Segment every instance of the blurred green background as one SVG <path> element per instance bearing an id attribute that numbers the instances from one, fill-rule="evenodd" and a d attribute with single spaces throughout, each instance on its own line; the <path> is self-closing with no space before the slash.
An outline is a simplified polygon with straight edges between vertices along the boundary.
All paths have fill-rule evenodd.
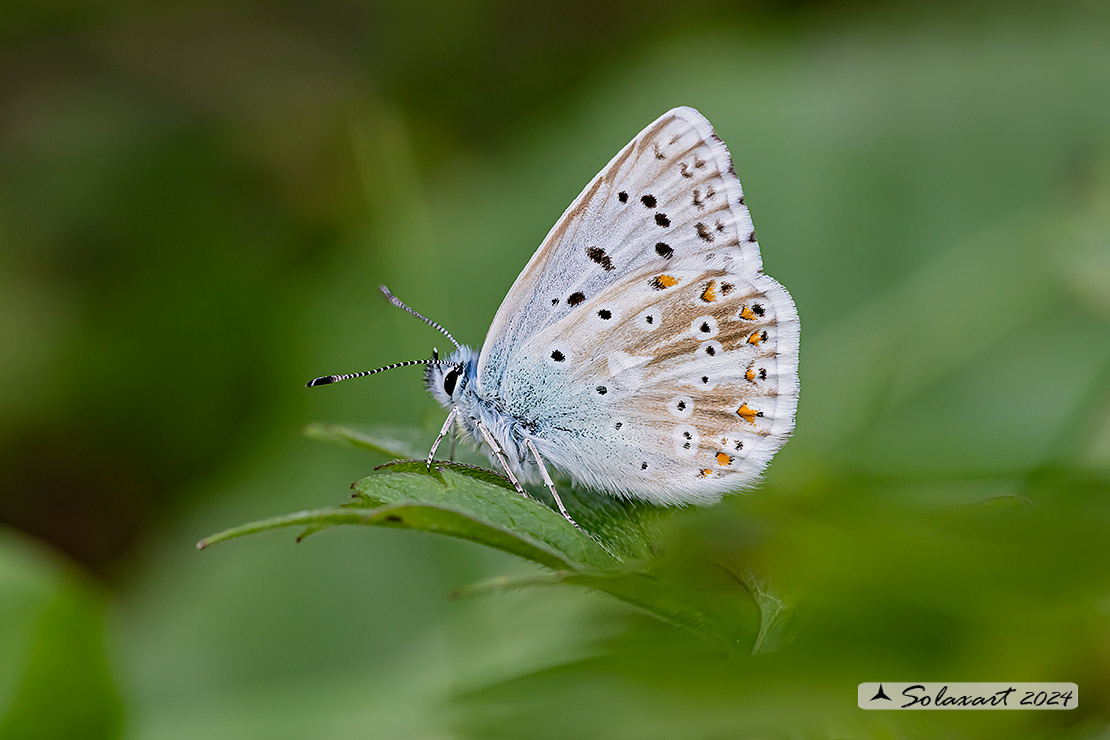
<path id="1" fill-rule="evenodd" d="M 1110 60 L 1110 12 L 1099 2 L 874 4 L 845 2 L 420 3 L 38 3 L 7 3 L 0 30 L 0 738 L 54 738 L 1092 738 L 1110 736 Z M 502 296 L 552 224 L 590 177 L 643 126 L 675 104 L 700 108 L 730 147 L 760 234 L 766 270 L 792 291 L 802 316 L 802 392 L 796 431 L 758 493 L 675 517 L 673 537 L 731 551 L 756 564 L 801 603 L 795 641 L 775 655 L 735 656 L 612 600 L 565 587 L 450 601 L 452 588 L 527 566 L 470 544 L 399 531 L 334 529 L 299 545 L 278 533 L 196 553 L 197 538 L 248 519 L 337 503 L 381 458 L 303 439 L 308 421 L 420 427 L 429 443 L 442 417 L 413 369 L 309 393 L 307 378 L 425 356 L 443 338 L 385 303 L 374 289 L 379 283 L 477 346 Z M 879 680 L 1077 681 L 1081 706 L 1072 712 L 863 712 L 855 707 L 855 684 Z"/>

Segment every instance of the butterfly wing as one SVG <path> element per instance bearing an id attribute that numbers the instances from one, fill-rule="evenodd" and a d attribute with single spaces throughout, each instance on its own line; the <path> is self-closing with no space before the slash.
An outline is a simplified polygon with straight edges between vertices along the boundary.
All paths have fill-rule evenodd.
<path id="1" fill-rule="evenodd" d="M 755 479 L 791 433 L 797 400 L 798 316 L 786 289 L 764 274 L 754 231 L 727 149 L 704 118 L 691 108 L 676 108 L 647 127 L 607 165 L 564 214 L 518 278 L 495 317 L 478 361 L 478 393 L 535 444 L 541 455 L 578 482 L 602 490 L 661 503 L 708 502 Z"/>
<path id="2" fill-rule="evenodd" d="M 552 326 L 527 339 L 502 379 L 501 397 L 507 411 L 525 423 L 541 455 L 579 482 L 594 488 L 664 504 L 713 502 L 723 493 L 753 482 L 792 432 L 797 401 L 799 322 L 794 304 L 784 287 L 762 273 L 746 274 L 707 264 L 703 256 L 694 255 L 665 266 L 647 265 L 602 290 Z"/>
<path id="3" fill-rule="evenodd" d="M 647 127 L 609 162 L 563 214 L 513 285 L 496 314 L 478 360 L 478 389 L 484 393 L 494 392 L 524 341 L 571 314 L 575 307 L 625 275 L 649 264 L 662 264 L 700 254 L 713 253 L 713 262 L 737 274 L 756 275 L 762 265 L 758 246 L 739 180 L 733 170 L 729 152 L 706 119 L 691 107 L 674 108 Z"/>

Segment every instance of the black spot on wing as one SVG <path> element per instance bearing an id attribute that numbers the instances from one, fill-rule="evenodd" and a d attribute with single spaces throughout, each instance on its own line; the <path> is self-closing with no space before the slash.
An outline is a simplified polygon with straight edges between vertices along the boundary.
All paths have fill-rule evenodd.
<path id="1" fill-rule="evenodd" d="M 655 221 L 659 226 L 664 227 L 669 227 L 670 221 L 666 214 L 659 212 L 655 214 Z"/>
<path id="2" fill-rule="evenodd" d="M 657 254 L 665 259 L 670 259 L 673 255 L 673 248 L 662 242 L 660 242 L 655 245 L 655 250 Z"/>
<path id="3" fill-rule="evenodd" d="M 716 193 L 715 189 L 710 185 L 705 191 L 704 194 L 698 189 L 694 189 L 693 192 L 692 204 L 699 209 L 704 209 L 706 201 L 714 196 Z"/>
<path id="4" fill-rule="evenodd" d="M 601 266 L 607 271 L 611 271 L 615 268 L 610 258 L 606 253 L 604 249 L 594 246 L 586 249 L 587 256 L 593 261 Z"/>
<path id="5" fill-rule="evenodd" d="M 580 292 L 576 292 L 567 297 L 567 305 L 576 306 L 581 303 L 585 300 L 585 296 Z"/>

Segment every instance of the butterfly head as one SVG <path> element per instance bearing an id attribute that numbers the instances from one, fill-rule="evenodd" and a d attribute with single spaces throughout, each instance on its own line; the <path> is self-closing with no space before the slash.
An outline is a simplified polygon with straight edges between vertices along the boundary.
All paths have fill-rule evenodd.
<path id="1" fill-rule="evenodd" d="M 442 406 L 449 407 L 454 406 L 475 377 L 478 357 L 477 353 L 469 347 L 461 346 L 444 361 L 439 361 L 438 351 L 433 353 L 433 362 L 427 365 L 425 373 L 425 381 L 430 393 Z"/>

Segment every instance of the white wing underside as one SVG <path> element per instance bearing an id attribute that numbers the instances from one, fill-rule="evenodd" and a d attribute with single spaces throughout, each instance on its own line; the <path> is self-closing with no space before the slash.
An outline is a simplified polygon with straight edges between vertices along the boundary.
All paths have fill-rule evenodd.
<path id="1" fill-rule="evenodd" d="M 656 245 L 664 244 L 676 259 L 713 250 L 737 272 L 755 275 L 763 266 L 751 221 L 728 151 L 707 120 L 692 108 L 680 107 L 662 115 L 621 150 L 568 207 L 519 276 L 495 315 L 478 361 L 479 390 L 494 388 L 521 341 L 567 316 L 573 308 L 567 301 L 578 292 L 588 298 L 620 276 L 650 263 L 666 264 Z M 590 257 L 589 249 L 604 249 L 604 256 L 593 253 L 601 262 Z M 700 235 L 698 223 L 708 230 L 709 242 Z M 722 233 L 715 230 L 718 221 L 726 227 Z M 654 206 L 645 205 L 644 198 L 654 198 Z M 693 205 L 695 194 L 702 205 Z"/>
<path id="2" fill-rule="evenodd" d="M 791 432 L 797 400 L 798 317 L 792 299 L 783 287 L 763 273 L 758 243 L 728 151 L 706 120 L 691 108 L 675 108 L 651 124 L 615 157 L 568 208 L 518 278 L 496 314 L 478 361 L 478 393 L 519 421 L 544 458 L 582 484 L 612 493 L 663 503 L 706 503 L 754 481 Z"/>

